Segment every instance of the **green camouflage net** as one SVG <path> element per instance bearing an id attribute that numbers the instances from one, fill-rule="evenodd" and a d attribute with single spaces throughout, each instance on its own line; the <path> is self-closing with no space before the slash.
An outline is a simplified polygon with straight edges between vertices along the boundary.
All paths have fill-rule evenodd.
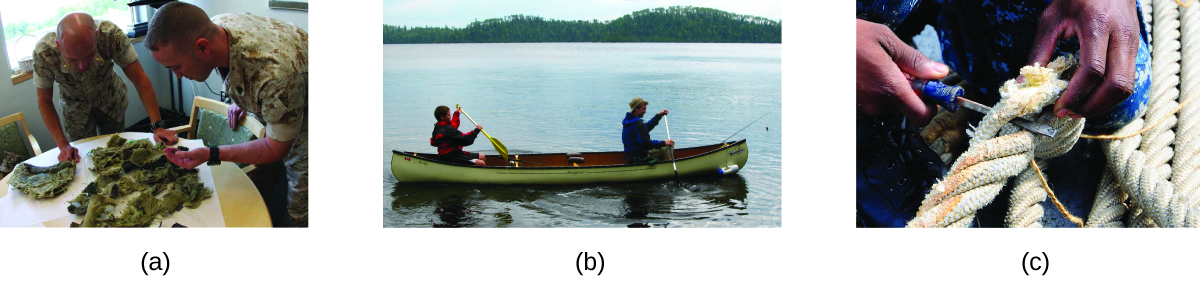
<path id="1" fill-rule="evenodd" d="M 12 173 L 12 178 L 9 182 L 10 185 L 34 199 L 41 199 L 54 197 L 65 191 L 67 184 L 71 182 L 74 176 L 75 162 L 61 162 L 53 166 L 43 167 L 30 165 L 26 163 L 18 164 Z"/>
<path id="2" fill-rule="evenodd" d="M 199 180 L 198 170 L 188 170 L 169 162 L 163 154 L 164 144 L 153 145 L 148 139 L 130 141 L 114 135 L 104 148 L 97 148 L 87 154 L 96 166 L 89 169 L 98 177 L 78 196 L 69 202 L 68 212 L 83 216 L 83 227 L 147 227 L 161 222 L 163 218 L 184 208 L 197 208 L 202 201 L 212 196 L 212 191 Z"/>

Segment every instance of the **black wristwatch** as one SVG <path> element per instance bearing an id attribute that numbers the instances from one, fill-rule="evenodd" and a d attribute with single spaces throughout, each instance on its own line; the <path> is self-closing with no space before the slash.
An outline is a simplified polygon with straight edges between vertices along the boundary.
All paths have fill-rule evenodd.
<path id="1" fill-rule="evenodd" d="M 160 128 L 166 128 L 166 125 L 165 120 L 161 120 L 161 118 L 159 121 L 151 123 L 151 130 L 152 132 Z"/>
<path id="2" fill-rule="evenodd" d="M 210 156 L 208 161 L 207 164 L 211 166 L 219 165 L 221 164 L 221 160 L 219 158 L 219 150 L 218 146 L 210 146 L 209 148 L 210 152 Z"/>

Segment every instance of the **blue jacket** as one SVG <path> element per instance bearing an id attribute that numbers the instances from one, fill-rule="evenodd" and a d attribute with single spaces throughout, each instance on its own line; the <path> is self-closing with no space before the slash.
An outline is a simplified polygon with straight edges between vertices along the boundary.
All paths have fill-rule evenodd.
<path id="1" fill-rule="evenodd" d="M 647 124 L 640 118 L 628 112 L 622 122 L 623 129 L 622 132 L 622 141 L 624 145 L 624 151 L 626 155 L 627 162 L 632 163 L 633 159 L 647 156 L 650 149 L 661 147 L 665 145 L 663 141 L 650 139 L 649 132 L 657 125 L 662 117 L 657 115 L 650 120 Z"/>

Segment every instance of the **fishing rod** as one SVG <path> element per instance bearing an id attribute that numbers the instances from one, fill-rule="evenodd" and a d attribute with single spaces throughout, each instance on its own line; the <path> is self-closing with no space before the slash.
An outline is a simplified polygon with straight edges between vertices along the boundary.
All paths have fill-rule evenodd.
<path id="1" fill-rule="evenodd" d="M 740 130 L 736 132 L 732 135 L 721 142 L 722 143 L 723 143 L 734 136 L 739 133 L 743 130 L 747 128 L 759 120 L 760 120 L 768 114 L 771 112 L 768 112 L 762 116 L 751 123 L 744 127 Z"/>

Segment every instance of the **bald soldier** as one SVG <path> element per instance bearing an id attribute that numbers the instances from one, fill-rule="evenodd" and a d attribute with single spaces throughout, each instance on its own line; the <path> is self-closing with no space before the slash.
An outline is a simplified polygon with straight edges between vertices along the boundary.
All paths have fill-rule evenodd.
<path id="1" fill-rule="evenodd" d="M 174 132 L 167 129 L 159 114 L 156 96 L 151 84 L 138 60 L 134 49 L 123 31 L 110 21 L 95 21 L 90 15 L 83 13 L 72 13 L 64 16 L 60 21 L 55 32 L 48 33 L 38 42 L 34 50 L 34 82 L 37 92 L 40 113 L 60 152 L 58 161 L 79 161 L 79 152 L 68 142 L 99 135 L 117 133 L 125 128 L 125 112 L 128 104 L 126 85 L 114 71 L 113 64 L 119 65 L 136 89 L 152 123 L 156 139 L 171 144 L 178 142 Z M 63 106 L 62 113 L 65 123 L 60 120 L 52 100 L 55 81 L 61 87 L 60 94 Z M 63 127 L 70 139 L 63 135 Z"/>
<path id="2" fill-rule="evenodd" d="M 168 148 L 165 154 L 171 162 L 186 168 L 192 168 L 206 162 L 211 165 L 226 161 L 249 164 L 262 164 L 283 161 L 289 185 L 287 212 L 291 226 L 307 226 L 308 171 L 307 166 L 307 32 L 292 24 L 266 17 L 242 13 L 217 15 L 209 18 L 204 11 L 193 5 L 181 2 L 172 2 L 161 7 L 151 20 L 145 43 L 158 62 L 174 71 L 176 75 L 198 81 L 205 81 L 215 68 L 224 82 L 224 89 L 233 100 L 229 113 L 231 126 L 235 126 L 244 111 L 252 114 L 266 125 L 267 137 L 245 143 L 193 149 L 185 153 Z"/>

